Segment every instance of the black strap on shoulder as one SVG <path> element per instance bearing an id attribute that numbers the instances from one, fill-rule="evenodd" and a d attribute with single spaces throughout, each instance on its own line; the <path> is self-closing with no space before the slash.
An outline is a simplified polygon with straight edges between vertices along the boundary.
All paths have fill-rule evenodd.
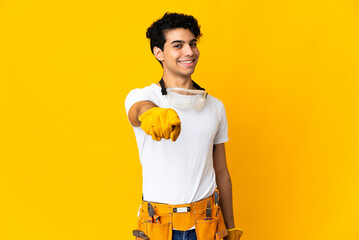
<path id="1" fill-rule="evenodd" d="M 160 83 L 159 81 L 161 87 L 161 91 L 162 95 L 167 95 L 167 91 L 164 85 L 164 81 L 162 77 L 160 81 Z M 196 83 L 192 80 L 193 85 L 197 90 L 201 90 L 205 91 L 205 89 L 201 87 Z"/>
<path id="2" fill-rule="evenodd" d="M 167 91 L 165 87 L 164 86 L 164 82 L 163 78 L 161 78 L 160 83 L 161 87 L 161 91 L 162 95 L 167 95 Z"/>

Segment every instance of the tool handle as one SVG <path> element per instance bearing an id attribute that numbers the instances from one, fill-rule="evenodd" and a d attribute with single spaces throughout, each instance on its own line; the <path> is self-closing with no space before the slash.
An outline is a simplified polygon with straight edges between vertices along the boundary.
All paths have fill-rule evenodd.
<path id="1" fill-rule="evenodd" d="M 143 231 L 137 230 L 133 230 L 133 236 L 146 240 L 149 240 L 149 238 Z"/>
<path id="2" fill-rule="evenodd" d="M 153 218 L 154 218 L 154 222 L 156 223 L 160 223 L 160 219 L 159 221 L 160 216 L 156 214 Z"/>
<path id="3" fill-rule="evenodd" d="M 215 203 L 218 207 L 219 205 L 219 193 L 218 189 L 215 189 L 214 194 L 215 199 Z"/>

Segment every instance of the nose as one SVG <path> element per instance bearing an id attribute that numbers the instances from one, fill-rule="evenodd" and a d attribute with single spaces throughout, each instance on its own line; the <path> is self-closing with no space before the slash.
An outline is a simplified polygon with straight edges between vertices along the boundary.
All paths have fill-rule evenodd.
<path id="1" fill-rule="evenodd" d="M 183 50 L 184 50 L 184 54 L 187 56 L 192 56 L 194 52 L 192 48 L 189 44 L 186 44 Z"/>

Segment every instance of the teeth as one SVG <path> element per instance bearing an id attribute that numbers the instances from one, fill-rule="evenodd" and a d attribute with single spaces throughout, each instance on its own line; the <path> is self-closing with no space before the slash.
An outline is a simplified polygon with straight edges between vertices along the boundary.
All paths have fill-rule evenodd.
<path id="1" fill-rule="evenodd" d="M 179 61 L 182 63 L 191 63 L 195 60 L 190 60 L 192 61 Z"/>

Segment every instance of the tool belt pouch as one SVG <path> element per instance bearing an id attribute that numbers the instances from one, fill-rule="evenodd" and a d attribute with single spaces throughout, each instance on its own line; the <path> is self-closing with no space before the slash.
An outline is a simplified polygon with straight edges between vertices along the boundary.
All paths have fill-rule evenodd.
<path id="1" fill-rule="evenodd" d="M 225 224 L 223 215 L 221 210 L 220 209 L 219 214 L 218 223 L 216 235 L 214 236 L 216 236 L 216 240 L 221 240 L 228 235 L 228 233 L 226 229 L 226 225 Z"/>
<path id="2" fill-rule="evenodd" d="M 197 240 L 220 240 L 228 235 L 221 210 L 217 203 L 215 205 L 215 198 L 212 196 L 205 199 L 190 204 L 172 205 L 143 202 L 139 210 L 138 226 L 138 230 L 142 231 L 150 240 L 172 240 L 172 228 L 182 231 L 189 230 L 194 224 L 197 237 Z M 148 213 L 153 211 L 155 213 L 151 213 L 152 217 Z M 141 239 L 138 236 L 137 239 Z M 148 210 L 150 206 L 150 211 Z"/>
<path id="3" fill-rule="evenodd" d="M 214 240 L 215 238 L 216 231 L 218 219 L 213 219 L 211 220 L 196 220 L 195 225 L 196 232 L 197 238 L 199 240 Z"/>
<path id="4" fill-rule="evenodd" d="M 167 217 L 166 216 L 160 217 L 161 221 L 161 223 L 153 222 L 148 221 L 148 215 L 144 214 L 144 215 L 140 214 L 138 221 L 138 230 L 140 230 L 144 232 L 149 238 L 149 240 L 171 240 L 172 238 L 172 229 L 170 221 L 166 221 Z M 141 240 L 141 238 L 136 237 L 136 240 Z"/>
<path id="5" fill-rule="evenodd" d="M 224 238 L 227 234 L 226 228 L 224 222 L 223 216 L 219 207 L 212 207 L 211 218 L 206 220 L 206 213 L 205 209 L 195 214 L 195 227 L 197 238 L 197 240 L 220 240 Z"/>

